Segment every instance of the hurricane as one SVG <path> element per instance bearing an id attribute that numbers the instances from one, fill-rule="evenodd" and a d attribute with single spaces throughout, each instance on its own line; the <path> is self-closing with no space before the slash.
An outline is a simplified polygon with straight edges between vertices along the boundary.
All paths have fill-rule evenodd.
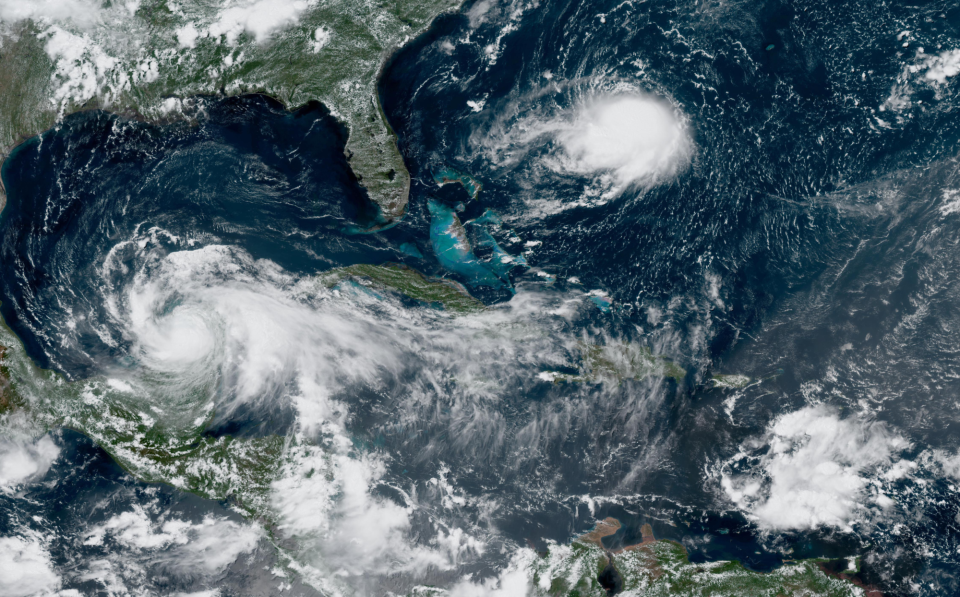
<path id="1" fill-rule="evenodd" d="M 957 426 L 960 196 L 958 98 L 960 14 L 950 3 L 699 3 L 491 0 L 372 3 L 356 0 L 170 2 L 0 1 L 0 519 L 0 596 L 583 597 L 689 595 L 937 596 L 960 593 L 960 439 Z"/>

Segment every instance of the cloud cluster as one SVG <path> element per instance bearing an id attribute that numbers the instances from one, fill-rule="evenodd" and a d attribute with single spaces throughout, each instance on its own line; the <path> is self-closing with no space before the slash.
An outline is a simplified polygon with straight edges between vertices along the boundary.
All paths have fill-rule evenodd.
<path id="1" fill-rule="evenodd" d="M 9 491 L 21 484 L 41 478 L 49 469 L 53 462 L 59 457 L 60 449 L 49 435 L 44 436 L 35 441 L 27 438 L 20 438 L 9 435 L 0 440 L 0 491 Z"/>
<path id="2" fill-rule="evenodd" d="M 720 483 L 726 496 L 762 528 L 772 530 L 805 530 L 828 526 L 850 531 L 859 511 L 871 504 L 886 506 L 892 501 L 869 482 L 869 477 L 881 474 L 896 475 L 895 455 L 908 446 L 908 442 L 882 424 L 858 418 L 841 418 L 836 411 L 817 404 L 786 414 L 775 420 L 764 436 L 746 443 L 739 454 L 727 463 Z"/>
<path id="3" fill-rule="evenodd" d="M 474 101 L 472 109 L 481 112 L 480 124 L 469 137 L 472 153 L 483 153 L 494 169 L 522 170 L 522 176 L 514 172 L 537 197 L 526 200 L 535 211 L 552 213 L 578 205 L 600 205 L 622 195 L 625 191 L 648 189 L 671 181 L 689 165 L 695 149 L 687 117 L 666 98 L 624 82 L 585 81 L 559 82 L 552 81 L 549 85 L 532 93 L 500 103 L 493 109 Z M 583 192 L 579 200 L 556 206 L 549 198 L 558 183 L 582 185 Z"/>
<path id="4" fill-rule="evenodd" d="M 497 576 L 481 580 L 477 580 L 470 578 L 464 578 L 450 588 L 449 593 L 450 597 L 510 597 L 526 595 L 530 593 L 532 571 L 535 558 L 539 557 L 530 548 L 522 548 L 515 553 L 510 562 Z M 549 579 L 549 575 L 543 575 L 541 579 Z M 549 584 L 546 588 L 541 585 L 542 590 L 549 590 Z"/>
<path id="5" fill-rule="evenodd" d="M 692 145 L 686 126 L 678 117 L 674 109 L 663 100 L 642 94 L 619 94 L 609 97 L 596 98 L 581 107 L 572 121 L 558 127 L 556 137 L 564 150 L 559 162 L 566 171 L 578 174 L 602 174 L 611 177 L 617 186 L 649 185 L 674 176 L 690 156 Z"/>
<path id="6" fill-rule="evenodd" d="M 84 26 L 89 26 L 99 21 L 101 17 L 101 3 L 93 0 L 0 0 L 0 22 L 13 23 L 27 19 L 46 22 L 70 20 L 77 24 Z"/>
<path id="7" fill-rule="evenodd" d="M 223 9 L 208 30 L 209 36 L 216 37 L 225 36 L 228 44 L 233 46 L 241 33 L 247 32 L 253 35 L 258 43 L 264 43 L 279 29 L 297 23 L 301 14 L 312 4 L 303 0 L 255 0 Z"/>
<path id="8" fill-rule="evenodd" d="M 0 597 L 23 597 L 50 594 L 60 587 L 61 581 L 60 577 L 54 570 L 49 553 L 45 547 L 42 538 L 33 532 L 23 536 L 0 537 Z"/>
<path id="9" fill-rule="evenodd" d="M 90 546 L 109 546 L 110 555 L 96 566 L 92 565 L 88 577 L 100 581 L 105 585 L 117 584 L 117 580 L 109 581 L 112 576 L 131 570 L 140 575 L 142 568 L 157 569 L 181 577 L 206 577 L 221 573 L 240 556 L 253 551 L 263 535 L 258 527 L 240 524 L 231 520 L 209 516 L 197 523 L 175 518 L 153 520 L 143 507 L 137 506 L 132 510 L 115 515 L 89 530 L 84 539 L 84 544 Z"/>
<path id="10" fill-rule="evenodd" d="M 960 73 L 960 49 L 956 49 L 943 52 L 937 55 L 928 57 L 917 67 L 917 70 L 923 70 L 926 79 L 941 84 L 945 84 L 948 78 L 956 76 Z"/>
<path id="11" fill-rule="evenodd" d="M 195 60 L 198 45 L 206 38 L 211 43 L 235 46 L 244 33 L 252 36 L 256 44 L 267 44 L 278 32 L 299 22 L 304 12 L 317 4 L 317 0 L 225 0 L 209 5 L 168 3 L 167 7 L 179 24 L 170 33 L 157 33 L 149 23 L 138 15 L 141 0 L 107 3 L 91 0 L 0 0 L 0 24 L 13 25 L 30 19 L 40 28 L 47 55 L 55 66 L 49 98 L 57 110 L 64 111 L 97 97 L 107 108 L 126 92 L 142 84 L 154 82 L 172 68 L 179 71 L 187 66 L 198 67 L 202 63 Z M 237 57 L 229 53 L 218 67 L 207 71 L 205 77 L 236 65 L 243 55 L 241 51 Z M 331 38 L 328 34 L 312 42 L 316 52 Z M 139 106 L 139 110 L 154 111 L 159 106 Z M 161 50 L 150 49 L 157 43 L 168 45 Z"/>
<path id="12" fill-rule="evenodd" d="M 129 242 L 140 253 L 138 274 L 115 286 L 118 264 L 110 256 L 102 266 L 104 301 L 112 319 L 131 344 L 137 368 L 126 380 L 112 380 L 112 389 L 131 388 L 128 399 L 163 410 L 165 424 L 202 422 L 215 402 L 217 415 L 225 418 L 241 407 L 271 408 L 281 404 L 297 413 L 294 430 L 298 439 L 285 455 L 280 477 L 273 484 L 270 500 L 281 534 L 296 539 L 304 575 L 315 584 L 336 593 L 336 578 L 350 578 L 353 585 L 370 575 L 452 569 L 463 557 L 481 552 L 484 545 L 461 529 L 439 524 L 426 536 L 411 540 L 416 500 L 408 496 L 392 499 L 376 495 L 385 473 L 384 460 L 375 454 L 357 455 L 346 426 L 350 408 L 342 400 L 361 387 L 382 387 L 422 358 L 436 358 L 444 368 L 470 359 L 463 336 L 477 333 L 442 312 L 428 309 L 402 313 L 394 302 L 350 282 L 329 289 L 318 278 L 293 276 L 269 261 L 256 260 L 240 249 L 219 245 L 168 253 L 157 251 L 150 232 Z M 159 527 L 135 511 L 105 522 L 88 540 L 95 543 L 109 537 L 119 544 L 145 549 L 178 545 L 183 537 L 171 521 Z M 159 378 L 165 381 L 159 388 L 152 380 Z M 498 347 L 502 359 L 510 358 Z M 312 443 L 322 436 L 322 446 Z"/>

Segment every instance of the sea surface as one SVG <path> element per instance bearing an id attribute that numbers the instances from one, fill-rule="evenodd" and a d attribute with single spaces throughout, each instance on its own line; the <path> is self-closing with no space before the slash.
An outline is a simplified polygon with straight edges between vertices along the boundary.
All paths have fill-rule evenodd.
<path id="1" fill-rule="evenodd" d="M 0 311 L 36 363 L 78 383 L 97 376 L 143 383 L 153 371 L 211 409 L 205 435 L 252 438 L 278 434 L 328 442 L 345 460 L 331 504 L 302 524 L 319 528 L 299 557 L 326 562 L 362 594 L 498 577 L 519 548 L 568 542 L 609 515 L 624 523 L 608 546 L 635 544 L 647 523 L 658 537 L 683 542 L 694 562 L 735 559 L 760 572 L 800 558 L 861 558 L 860 580 L 890 595 L 946 595 L 960 593 L 960 174 L 959 169 L 960 9 L 950 3 L 580 2 L 478 0 L 439 18 L 427 33 L 400 49 L 384 68 L 379 97 L 413 178 L 408 213 L 396 227 L 374 234 L 357 233 L 377 215 L 343 155 L 347 133 L 319 103 L 291 110 L 261 95 L 191 98 L 185 121 L 152 124 L 98 110 L 79 112 L 16 148 L 2 165 L 7 204 L 0 216 Z M 57 457 L 24 501 L 0 493 L 0 531 L 43 535 L 66 588 L 105 592 L 107 574 L 76 572 L 98 557 L 111 569 L 116 585 L 169 593 L 220 587 L 224 594 L 252 594 L 280 578 L 274 546 L 297 552 L 288 538 L 257 533 L 230 506 L 129 477 L 99 448 L 74 430 L 45 435 Z M 355 283 L 312 294 L 305 289 L 318 274 L 349 265 L 399 263 L 461 284 L 490 308 L 464 317 Z M 236 536 L 238 559 L 190 570 L 169 519 L 189 524 L 191 541 L 218 524 Z M 596 376 L 585 363 L 591 346 L 608 347 L 612 358 L 646 353 L 684 373 Z M 169 539 L 123 539 L 135 520 Z M 128 566 L 102 550 L 135 554 Z M 295 591 L 313 591 L 291 577 Z"/>

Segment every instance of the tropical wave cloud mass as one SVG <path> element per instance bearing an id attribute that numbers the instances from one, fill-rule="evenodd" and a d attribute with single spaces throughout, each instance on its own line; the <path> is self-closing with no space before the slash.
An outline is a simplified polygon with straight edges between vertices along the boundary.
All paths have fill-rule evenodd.
<path id="1" fill-rule="evenodd" d="M 691 142 L 686 128 L 668 103 L 646 95 L 630 94 L 596 99 L 583 106 L 573 121 L 567 125 L 558 127 L 557 138 L 563 149 L 562 166 L 570 172 L 581 174 L 603 173 L 611 177 L 617 186 L 650 185 L 674 176 L 690 156 Z"/>

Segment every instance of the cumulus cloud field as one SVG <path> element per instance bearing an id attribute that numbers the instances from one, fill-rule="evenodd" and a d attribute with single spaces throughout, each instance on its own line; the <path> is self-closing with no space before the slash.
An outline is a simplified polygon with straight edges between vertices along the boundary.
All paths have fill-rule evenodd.
<path id="1" fill-rule="evenodd" d="M 894 502 L 869 480 L 882 474 L 892 479 L 903 472 L 898 455 L 909 446 L 908 442 L 883 424 L 858 417 L 841 418 L 838 412 L 822 405 L 813 405 L 781 416 L 772 422 L 766 433 L 744 444 L 739 454 L 726 464 L 721 480 L 721 486 L 726 496 L 762 528 L 773 531 L 801 531 L 825 527 L 851 531 L 863 512 L 872 508 L 886 508 Z"/>
<path id="2" fill-rule="evenodd" d="M 62 113 L 67 106 L 80 104 L 99 96 L 108 106 L 122 94 L 139 85 L 152 83 L 160 78 L 161 70 L 182 68 L 183 60 L 190 56 L 178 56 L 177 50 L 188 52 L 195 49 L 201 40 L 208 39 L 235 48 L 242 33 L 250 35 L 257 44 L 266 44 L 279 32 L 298 23 L 306 10 L 317 5 L 317 0 L 227 0 L 211 6 L 200 6 L 172 1 L 166 6 L 184 23 L 173 31 L 173 47 L 159 51 L 150 51 L 152 30 L 135 15 L 141 4 L 140 0 L 106 3 L 93 0 L 0 0 L 0 26 L 12 26 L 29 18 L 41 29 L 40 37 L 55 69 L 51 82 L 54 90 L 50 98 L 54 108 Z M 313 41 L 314 52 L 329 42 L 331 31 Z M 241 57 L 231 54 L 224 59 L 223 67 L 230 67 Z"/>
<path id="3" fill-rule="evenodd" d="M 27 597 L 37 595 L 50 595 L 58 591 L 62 580 L 53 567 L 49 553 L 45 547 L 43 538 L 38 533 L 30 533 L 23 536 L 0 537 L 0 597 Z"/>

